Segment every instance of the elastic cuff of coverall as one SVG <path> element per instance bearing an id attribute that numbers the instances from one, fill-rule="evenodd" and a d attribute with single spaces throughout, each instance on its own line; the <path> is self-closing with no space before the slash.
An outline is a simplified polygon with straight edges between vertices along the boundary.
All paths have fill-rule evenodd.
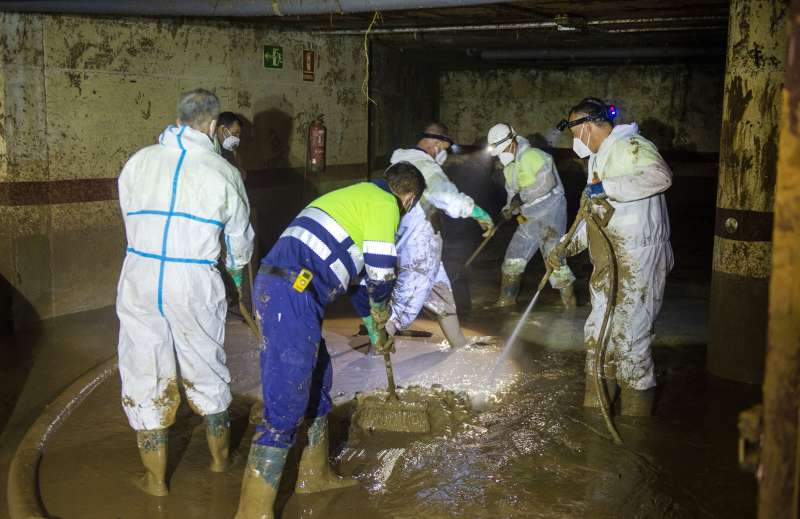
<path id="1" fill-rule="evenodd" d="M 617 371 L 617 378 L 619 386 L 640 391 L 643 391 L 657 386 L 656 378 L 653 369 L 650 369 L 648 374 L 634 381 L 629 381 L 624 378 L 624 368 Z"/>
<path id="2" fill-rule="evenodd" d="M 522 259 L 512 259 L 510 260 L 505 260 L 501 266 L 501 270 L 502 274 L 507 275 L 520 276 L 524 272 L 527 265 L 526 261 Z"/>
<path id="3" fill-rule="evenodd" d="M 395 322 L 390 319 L 385 326 L 385 329 L 388 335 L 393 336 L 395 335 L 399 327 L 398 326 Z"/>
<path id="4" fill-rule="evenodd" d="M 573 284 L 576 279 L 570 268 L 566 265 L 563 265 L 562 267 L 554 271 L 551 275 L 550 282 L 552 287 L 560 290 L 568 287 Z"/>

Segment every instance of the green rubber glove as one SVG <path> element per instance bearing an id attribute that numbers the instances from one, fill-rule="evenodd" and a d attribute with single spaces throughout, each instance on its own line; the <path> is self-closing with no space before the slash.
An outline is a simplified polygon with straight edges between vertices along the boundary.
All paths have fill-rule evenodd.
<path id="1" fill-rule="evenodd" d="M 395 352 L 394 341 L 394 336 L 388 334 L 386 330 L 383 329 L 378 332 L 378 338 L 376 343 L 374 343 L 375 351 L 380 354 L 386 354 Z"/>
<path id="2" fill-rule="evenodd" d="M 545 264 L 547 268 L 553 271 L 559 270 L 563 265 L 566 252 L 566 244 L 559 243 L 557 246 L 552 249 L 545 259 Z"/>
<path id="3" fill-rule="evenodd" d="M 383 330 L 390 317 L 390 311 L 387 302 L 376 303 L 370 299 L 370 317 L 372 317 L 374 329 L 377 331 Z"/>
<path id="4" fill-rule="evenodd" d="M 372 316 L 362 317 L 362 321 L 366 328 L 369 338 L 373 345 L 377 344 L 378 340 L 378 333 L 374 325 L 374 321 Z"/>
<path id="5" fill-rule="evenodd" d="M 226 269 L 230 276 L 237 290 L 241 291 L 243 279 L 243 268 L 237 269 Z"/>
<path id="6" fill-rule="evenodd" d="M 478 205 L 474 205 L 473 209 L 470 216 L 476 220 L 484 231 L 484 237 L 488 236 L 494 226 L 493 220 L 489 214 L 480 207 Z"/>

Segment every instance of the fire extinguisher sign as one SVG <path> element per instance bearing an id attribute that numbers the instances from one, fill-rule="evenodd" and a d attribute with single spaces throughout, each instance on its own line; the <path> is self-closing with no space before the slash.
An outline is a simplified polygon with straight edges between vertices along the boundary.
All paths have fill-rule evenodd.
<path id="1" fill-rule="evenodd" d="M 279 46 L 264 45 L 264 55 L 263 60 L 264 68 L 273 69 L 283 69 L 284 59 L 283 48 Z"/>
<path id="2" fill-rule="evenodd" d="M 311 50 L 303 50 L 303 64 L 302 68 L 303 72 L 303 81 L 314 81 L 315 75 L 315 52 Z"/>

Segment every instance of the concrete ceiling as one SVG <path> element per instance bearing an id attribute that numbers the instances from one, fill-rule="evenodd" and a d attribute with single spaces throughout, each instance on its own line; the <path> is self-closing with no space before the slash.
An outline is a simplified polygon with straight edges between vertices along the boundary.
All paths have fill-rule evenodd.
<path id="1" fill-rule="evenodd" d="M 723 63 L 726 43 L 729 1 L 716 0 L 529 0 L 469 7 L 420 9 L 382 12 L 370 35 L 374 40 L 424 60 L 449 68 L 513 66 L 529 66 L 533 63 L 555 66 L 595 63 L 599 64 L 680 61 L 688 60 Z M 355 13 L 343 15 L 298 16 L 264 19 L 265 23 L 315 31 L 351 34 L 362 34 L 370 24 L 372 13 Z M 549 57 L 544 50 L 562 50 Z M 521 50 L 536 50 L 532 55 L 524 55 Z M 637 49 L 628 55 L 619 49 Z M 605 54 L 597 49 L 617 49 Z"/>

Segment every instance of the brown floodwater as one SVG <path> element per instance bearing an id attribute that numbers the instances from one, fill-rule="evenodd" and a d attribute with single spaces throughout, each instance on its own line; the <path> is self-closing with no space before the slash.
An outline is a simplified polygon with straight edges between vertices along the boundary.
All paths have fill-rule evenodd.
<path id="1" fill-rule="evenodd" d="M 353 404 L 340 406 L 331 416 L 335 463 L 341 473 L 357 477 L 361 484 L 356 488 L 307 496 L 292 495 L 296 455 L 286 469 L 277 506 L 285 519 L 318 517 L 334 519 L 371 518 L 547 518 L 620 517 L 629 518 L 754 517 L 756 485 L 751 475 L 741 473 L 736 466 L 736 412 L 758 398 L 757 388 L 711 378 L 705 371 L 703 347 L 669 347 L 656 350 L 659 385 L 658 415 L 650 420 L 615 417 L 625 445 L 612 444 L 600 415 L 582 409 L 583 354 L 578 351 L 559 351 L 521 342 L 512 357 L 519 371 L 517 381 L 484 408 L 460 413 L 458 423 L 438 435 L 365 434 L 348 430 Z M 240 398 L 233 403 L 233 441 L 238 458 L 229 473 L 213 474 L 206 468 L 210 460 L 202 421 L 183 406 L 169 439 L 169 498 L 143 496 L 131 482 L 140 470 L 134 433 L 127 425 L 119 403 L 119 382 L 115 379 L 101 385 L 70 418 L 48 446 L 40 469 L 42 498 L 50 516 L 58 518 L 233 518 L 252 431 L 248 418 L 251 401 Z"/>

